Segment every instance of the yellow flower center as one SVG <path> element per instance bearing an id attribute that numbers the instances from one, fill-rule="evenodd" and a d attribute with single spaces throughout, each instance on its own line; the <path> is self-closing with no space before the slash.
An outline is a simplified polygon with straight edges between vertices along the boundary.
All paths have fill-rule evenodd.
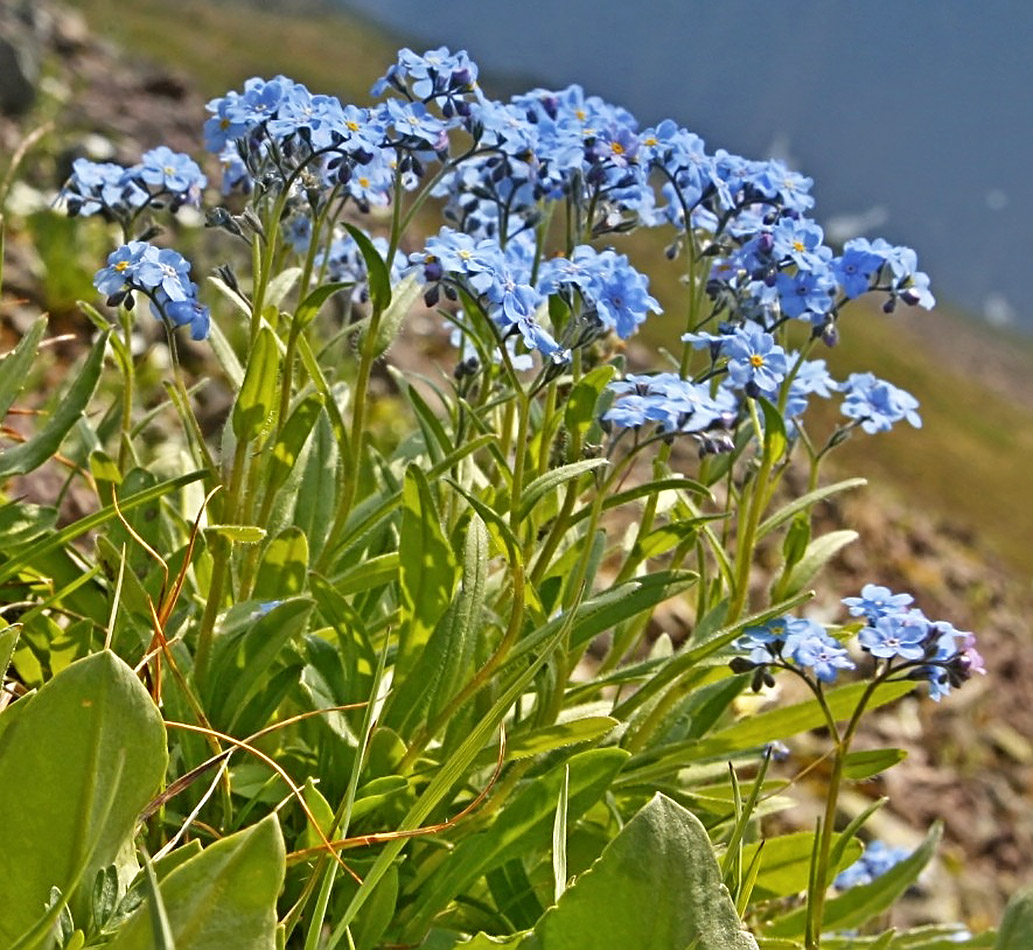
<path id="1" fill-rule="evenodd" d="M 614 154 L 619 155 L 624 154 L 625 150 L 622 144 L 618 142 L 611 142 L 611 150 Z"/>
<path id="2" fill-rule="evenodd" d="M 114 268 L 117 272 L 121 273 L 128 269 L 130 265 L 130 261 L 119 261 L 114 266 Z"/>
<path id="3" fill-rule="evenodd" d="M 803 242 L 799 240 L 795 240 L 792 245 L 794 249 L 799 252 L 803 252 L 805 250 L 805 246 Z"/>
<path id="4" fill-rule="evenodd" d="M 349 130 L 354 132 L 359 130 L 360 127 L 358 123 L 353 120 L 346 121 L 346 125 Z"/>
<path id="5" fill-rule="evenodd" d="M 468 260 L 472 258 L 472 252 L 466 249 L 461 249 L 458 253 L 460 257 L 464 260 Z"/>
<path id="6" fill-rule="evenodd" d="M 749 359 L 750 364 L 755 368 L 759 368 L 763 366 L 765 361 L 763 356 L 757 354 L 753 354 Z"/>

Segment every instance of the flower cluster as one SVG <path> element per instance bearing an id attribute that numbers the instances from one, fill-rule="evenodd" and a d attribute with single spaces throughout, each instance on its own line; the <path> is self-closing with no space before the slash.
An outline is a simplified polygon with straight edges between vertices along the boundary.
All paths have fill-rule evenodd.
<path id="1" fill-rule="evenodd" d="M 853 373 L 841 387 L 845 397 L 842 407 L 843 413 L 857 422 L 865 432 L 872 434 L 890 430 L 897 421 L 905 420 L 918 429 L 923 424 L 917 412 L 918 402 L 911 394 L 886 381 L 878 379 L 871 373 Z"/>
<path id="2" fill-rule="evenodd" d="M 928 682 L 931 697 L 937 700 L 953 687 L 959 687 L 974 673 L 986 674 L 983 660 L 976 648 L 974 634 L 956 629 L 948 621 L 930 621 L 919 608 L 911 606 L 913 599 L 909 594 L 896 594 L 879 585 L 869 584 L 862 588 L 860 596 L 845 598 L 843 602 L 852 616 L 863 618 L 866 624 L 857 635 L 862 649 L 895 670 L 905 670 L 907 678 Z"/>
<path id="3" fill-rule="evenodd" d="M 732 660 L 732 667 L 735 672 L 754 670 L 754 689 L 774 683 L 767 668 L 772 666 L 808 672 L 822 682 L 829 683 L 834 681 L 839 670 L 856 668 L 846 649 L 819 624 L 813 620 L 784 615 L 761 624 L 744 628 L 743 635 L 735 644 L 735 649 L 748 655 Z"/>
<path id="4" fill-rule="evenodd" d="M 738 404 L 733 394 L 726 389 L 719 388 L 712 393 L 709 386 L 686 380 L 673 373 L 660 373 L 652 375 L 628 374 L 623 380 L 614 382 L 607 388 L 618 397 L 602 417 L 605 423 L 624 428 L 638 428 L 653 424 L 663 434 L 692 433 L 699 443 L 701 455 L 731 449 L 731 428 L 737 417 Z"/>
<path id="5" fill-rule="evenodd" d="M 336 97 L 311 93 L 304 85 L 279 75 L 270 80 L 251 78 L 240 92 L 232 91 L 207 103 L 212 116 L 205 124 L 205 146 L 220 157 L 224 173 L 223 190 L 236 188 L 280 194 L 284 188 L 318 207 L 327 197 L 350 197 L 362 211 L 388 202 L 397 178 L 408 189 L 417 185 L 427 164 L 448 150 L 448 131 L 456 122 L 434 116 L 422 101 L 393 98 L 373 109 L 341 104 Z"/>
<path id="6" fill-rule="evenodd" d="M 909 594 L 895 594 L 884 587 L 868 583 L 858 596 L 842 600 L 852 617 L 863 617 L 866 625 L 858 632 L 858 642 L 862 650 L 882 663 L 881 677 L 928 682 L 931 697 L 937 700 L 965 682 L 974 673 L 986 673 L 982 658 L 975 647 L 975 635 L 954 629 L 947 621 L 931 621 L 918 609 L 911 606 L 913 599 Z M 838 670 L 855 668 L 846 648 L 814 621 L 783 615 L 759 625 L 746 627 L 733 648 L 740 654 L 731 661 L 731 668 L 738 673 L 754 671 L 754 690 L 773 683 L 769 667 L 788 669 L 825 683 L 834 682 Z"/>
<path id="7" fill-rule="evenodd" d="M 199 207 L 207 179 L 195 161 L 185 154 L 175 152 L 164 145 L 144 153 L 138 164 L 127 168 L 113 163 L 96 163 L 80 157 L 73 164 L 73 172 L 60 194 L 70 216 L 104 213 L 119 221 L 130 222 L 146 207 L 158 209 L 166 206 L 174 212 L 184 205 Z"/>
<path id="8" fill-rule="evenodd" d="M 812 207 L 811 180 L 776 161 L 751 161 L 721 150 L 709 153 L 700 137 L 668 120 L 643 131 L 632 114 L 573 85 L 561 90 L 536 89 L 503 102 L 487 98 L 477 83 L 478 69 L 465 52 L 442 48 L 419 54 L 407 48 L 373 87 L 373 95 L 386 97 L 374 107 L 345 106 L 332 96 L 317 95 L 287 77 L 256 78 L 208 104 L 205 145 L 224 162 L 224 186 L 288 196 L 297 228 L 289 236 L 307 241 L 312 220 L 334 201 L 352 202 L 361 212 L 396 201 L 398 189 L 415 189 L 433 163 L 441 164 L 429 192 L 443 199 L 448 226 L 409 259 L 422 268 L 429 304 L 463 294 L 474 299 L 503 338 L 513 336 L 555 363 L 602 328 L 626 340 L 658 306 L 645 279 L 621 254 L 586 243 L 597 236 L 643 226 L 673 225 L 678 232 L 671 253 L 690 243 L 712 263 L 707 291 L 713 308 L 695 330 L 718 318 L 722 367 L 738 394 L 774 396 L 794 365 L 773 334 L 787 320 L 806 320 L 827 343 L 835 342 L 839 306 L 872 289 L 888 293 L 888 304 L 933 305 L 913 251 L 881 241 L 852 240 L 838 257 L 825 243 L 821 228 L 806 216 Z M 560 257 L 543 255 L 541 224 L 555 201 L 567 203 L 568 245 Z M 881 429 L 905 401 L 874 392 L 868 414 L 861 389 L 849 403 L 851 418 Z M 794 384 L 790 405 L 805 405 L 807 394 L 830 392 L 830 385 Z M 544 300 L 559 294 L 573 320 L 556 320 Z M 896 418 L 916 419 L 912 406 Z"/>
<path id="9" fill-rule="evenodd" d="M 123 305 L 130 310 L 134 305 L 133 291 L 141 291 L 150 299 L 152 311 L 157 319 L 166 319 L 176 326 L 189 326 L 193 340 L 204 340 L 211 330 L 209 309 L 197 300 L 197 285 L 190 280 L 190 264 L 177 252 L 171 249 L 161 249 L 147 242 L 131 241 L 112 252 L 108 257 L 107 266 L 98 271 L 94 278 L 94 286 L 107 297 L 109 306 Z"/>

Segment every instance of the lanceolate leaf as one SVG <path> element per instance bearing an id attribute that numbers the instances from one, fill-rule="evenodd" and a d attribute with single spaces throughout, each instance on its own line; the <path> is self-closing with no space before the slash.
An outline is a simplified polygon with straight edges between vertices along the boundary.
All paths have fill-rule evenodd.
<path id="1" fill-rule="evenodd" d="M 857 885 L 825 903 L 823 930 L 831 932 L 856 928 L 888 909 L 915 880 L 934 854 L 942 833 L 942 827 L 936 823 L 930 830 L 922 844 L 908 857 L 868 884 Z M 801 908 L 774 921 L 766 931 L 773 936 L 792 937 L 804 934 L 805 908 Z"/>
<path id="2" fill-rule="evenodd" d="M 59 549 L 69 542 L 115 518 L 118 513 L 112 504 L 55 532 L 47 534 L 19 551 L 19 558 L 0 566 L 0 584 L 19 573 L 23 564 L 29 564 Z M 119 510 L 124 514 L 204 477 L 204 471 L 198 471 L 168 480 L 119 500 Z"/>
<path id="3" fill-rule="evenodd" d="M 765 899 L 776 897 L 785 897 L 806 891 L 809 877 L 814 838 L 813 832 L 805 831 L 765 838 L 762 842 L 748 844 L 743 847 L 742 864 L 748 867 L 760 849 L 760 869 L 755 886 L 756 896 Z M 838 865 L 833 869 L 834 873 L 855 861 L 862 854 L 862 846 L 856 838 L 845 843 Z"/>
<path id="4" fill-rule="evenodd" d="M 837 493 L 866 485 L 868 480 L 859 477 L 855 477 L 816 489 L 791 502 L 762 523 L 758 528 L 757 535 L 758 541 L 771 531 L 788 521 L 797 514 L 808 509 L 818 502 Z"/>
<path id="5" fill-rule="evenodd" d="M 696 817 L 671 800 L 659 794 L 627 823 L 594 865 L 571 886 L 535 928 L 535 933 L 546 950 L 668 950 L 693 947 L 697 950 L 757 950 L 756 940 L 744 930 L 724 884 L 706 832 Z"/>
<path id="6" fill-rule="evenodd" d="M 91 350 L 75 381 L 59 402 L 57 408 L 41 431 L 23 444 L 0 451 L 0 479 L 16 474 L 23 474 L 41 466 L 57 452 L 64 438 L 80 419 L 96 389 L 101 373 L 108 334 L 102 333 Z"/>
<path id="7" fill-rule="evenodd" d="M 661 756 L 647 759 L 631 773 L 635 781 L 646 781 L 652 776 L 661 776 L 683 767 L 690 761 L 727 757 L 761 746 L 775 739 L 783 739 L 825 725 L 825 718 L 816 700 L 812 699 L 747 717 L 702 739 L 673 743 L 665 746 Z M 869 684 L 862 682 L 840 687 L 826 694 L 826 701 L 833 716 L 838 720 L 846 719 L 852 712 Z M 891 682 L 880 685 L 869 700 L 867 708 L 873 709 L 899 698 L 915 688 L 915 684 L 908 682 Z"/>
<path id="8" fill-rule="evenodd" d="M 424 289 L 416 273 L 411 273 L 392 289 L 390 303 L 384 310 L 375 342 L 374 355 L 381 356 L 394 341 L 400 330 L 403 323 L 413 304 L 421 295 Z"/>
<path id="9" fill-rule="evenodd" d="M 793 568 L 787 580 L 781 585 L 783 596 L 790 597 L 803 590 L 825 564 L 829 561 L 844 547 L 858 538 L 858 532 L 851 530 L 839 530 L 825 534 L 811 541 L 799 562 Z"/>
<path id="10" fill-rule="evenodd" d="M 35 357 L 47 325 L 46 316 L 40 316 L 32 325 L 19 342 L 13 351 L 7 354 L 0 363 L 0 421 L 1 423 L 18 395 L 27 379 L 29 370 Z"/>
<path id="11" fill-rule="evenodd" d="M 0 849 L 6 866 L 18 872 L 0 874 L 0 946 L 10 946 L 39 920 L 53 886 L 70 898 L 74 920 L 83 921 L 97 871 L 115 862 L 132 835 L 138 815 L 160 787 L 167 761 L 164 727 L 159 712 L 134 672 L 111 652 L 102 652 L 73 663 L 42 687 L 35 697 L 17 702 L 18 714 L 0 736 Z"/>
<path id="12" fill-rule="evenodd" d="M 300 641 L 314 603 L 304 598 L 295 598 L 273 605 L 264 615 L 258 607 L 249 619 L 229 632 L 218 632 L 213 649 L 210 673 L 207 680 L 211 685 L 207 705 L 209 715 L 215 727 L 230 730 L 245 710 L 247 703 L 271 684 L 276 662 L 287 645 L 293 641 Z"/>
<path id="13" fill-rule="evenodd" d="M 277 491 L 286 481 L 294 466 L 321 412 L 324 402 L 323 397 L 316 392 L 308 396 L 297 405 L 283 424 L 273 448 L 267 471 L 266 481 L 264 488 L 266 493 Z"/>
<path id="14" fill-rule="evenodd" d="M 0 682 L 2 682 L 5 675 L 17 642 L 20 628 L 20 625 L 16 625 L 6 626 L 0 630 Z"/>
<path id="15" fill-rule="evenodd" d="M 562 466 L 545 473 L 528 484 L 520 499 L 519 519 L 524 520 L 533 508 L 548 492 L 557 488 L 564 483 L 577 478 L 584 473 L 608 464 L 607 459 L 588 459 Z"/>
<path id="16" fill-rule="evenodd" d="M 849 753 L 844 762 L 844 777 L 850 780 L 859 781 L 870 778 L 890 768 L 907 758 L 907 750 L 892 748 L 864 750 Z"/>
<path id="17" fill-rule="evenodd" d="M 396 685 L 384 715 L 384 723 L 404 736 L 423 721 L 431 718 L 453 696 L 473 673 L 479 634 L 481 630 L 480 619 L 484 604 L 488 554 L 488 536 L 483 522 L 475 514 L 470 521 L 466 537 L 462 583 L 452 603 L 440 619 L 410 673 Z"/>
<path id="18" fill-rule="evenodd" d="M 246 369 L 242 385 L 232 411 L 232 430 L 238 441 L 249 441 L 255 439 L 270 422 L 275 403 L 279 370 L 279 350 L 275 334 L 267 327 L 263 327 L 260 331 Z"/>
<path id="19" fill-rule="evenodd" d="M 435 625 L 448 606 L 452 595 L 456 574 L 453 554 L 439 522 L 437 509 L 426 475 L 414 463 L 406 469 L 402 498 L 402 518 L 399 548 L 403 622 L 399 632 L 399 652 L 396 675 L 405 675 L 428 640 Z"/>
<path id="20" fill-rule="evenodd" d="M 322 285 L 311 291 L 298 307 L 295 316 L 295 324 L 300 329 L 306 327 L 315 317 L 322 306 L 331 296 L 339 291 L 354 286 L 349 282 L 335 282 Z"/>
<path id="21" fill-rule="evenodd" d="M 388 267 L 385 263 L 379 252 L 365 232 L 346 221 L 344 225 L 357 244 L 366 266 L 371 302 L 375 310 L 382 312 L 390 305 L 392 297 Z"/>
<path id="22" fill-rule="evenodd" d="M 285 869 L 284 844 L 277 819 L 274 813 L 253 826 L 210 845 L 200 854 L 183 863 L 160 881 L 159 888 L 176 950 L 273 950 L 276 946 L 276 899 L 283 881 Z M 114 940 L 107 945 L 112 950 L 149 950 L 152 946 L 150 907 L 146 902 L 118 932 Z"/>
<path id="23" fill-rule="evenodd" d="M 487 871 L 536 848 L 547 848 L 551 840 L 557 799 L 566 773 L 564 765 L 559 765 L 545 775 L 533 780 L 515 796 L 488 829 L 462 840 L 430 881 L 425 884 L 416 895 L 409 932 L 414 936 L 428 926 L 434 915 Z M 568 811 L 568 820 L 572 823 L 603 795 L 627 758 L 627 753 L 617 748 L 589 750 L 569 758 Z"/>
<path id="24" fill-rule="evenodd" d="M 1007 905 L 994 948 L 994 950 L 1024 950 L 1033 945 L 1033 887 L 1027 887 L 1014 895 Z"/>

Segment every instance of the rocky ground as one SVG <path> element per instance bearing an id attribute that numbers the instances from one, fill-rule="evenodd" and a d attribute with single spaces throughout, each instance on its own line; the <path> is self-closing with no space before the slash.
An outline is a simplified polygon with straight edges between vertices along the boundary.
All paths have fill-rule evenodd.
<path id="1" fill-rule="evenodd" d="M 922 509 L 918 486 L 874 486 L 821 507 L 822 528 L 853 527 L 862 537 L 838 558 L 822 589 L 853 592 L 869 581 L 919 593 L 918 603 L 929 616 L 949 618 L 960 628 L 977 631 L 989 671 L 940 704 L 918 697 L 872 717 L 861 742 L 905 748 L 909 758 L 878 781 L 854 788 L 846 805 L 857 809 L 876 795 L 889 794 L 893 805 L 878 818 L 876 828 L 894 844 L 916 843 L 930 823 L 940 817 L 946 825 L 941 861 L 894 922 L 923 918 L 964 920 L 974 927 L 993 925 L 1007 896 L 1033 876 L 1033 704 L 1029 701 L 1033 667 L 1029 638 L 1033 601 L 1027 578 L 1016 578 L 979 548 L 977 539 Z M 57 131 L 37 148 L 105 151 L 93 157 L 133 162 L 144 149 L 163 143 L 195 153 L 203 102 L 186 77 L 158 67 L 141 67 L 90 33 L 76 11 L 25 3 L 22 18 L 14 5 L 0 10 L 0 106 L 9 113 L 0 117 L 0 176 L 22 142 L 40 123 L 52 121 Z M 8 224 L 5 284 L 0 316 L 7 341 L 42 304 L 37 263 L 18 237 L 14 219 Z M 424 366 L 421 340 L 410 333 L 391 352 L 392 361 L 403 366 Z M 59 169 L 59 162 L 38 162 L 33 151 L 22 165 L 25 179 L 46 192 L 60 183 L 40 179 L 40 169 Z M 675 637 L 680 619 L 676 610 L 663 620 Z M 76 331 L 76 315 L 61 314 L 61 326 Z M 1029 391 L 1029 376 L 1017 369 L 1014 378 Z M 836 612 L 831 594 L 817 608 Z"/>

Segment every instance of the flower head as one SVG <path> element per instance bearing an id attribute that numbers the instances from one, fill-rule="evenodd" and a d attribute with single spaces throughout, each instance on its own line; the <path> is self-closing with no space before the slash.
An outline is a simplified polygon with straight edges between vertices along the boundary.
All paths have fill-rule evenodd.
<path id="1" fill-rule="evenodd" d="M 733 384 L 753 396 L 760 395 L 773 396 L 788 370 L 788 363 L 784 349 L 775 343 L 773 336 L 754 324 L 736 329 L 721 350 L 728 358 L 728 373 Z"/>
<path id="2" fill-rule="evenodd" d="M 847 416 L 856 420 L 864 431 L 870 434 L 883 431 L 889 431 L 896 422 L 905 420 L 916 428 L 921 428 L 922 422 L 917 410 L 919 403 L 912 395 L 888 382 L 877 379 L 872 373 L 852 373 L 842 387 L 845 397 L 841 410 Z"/>

